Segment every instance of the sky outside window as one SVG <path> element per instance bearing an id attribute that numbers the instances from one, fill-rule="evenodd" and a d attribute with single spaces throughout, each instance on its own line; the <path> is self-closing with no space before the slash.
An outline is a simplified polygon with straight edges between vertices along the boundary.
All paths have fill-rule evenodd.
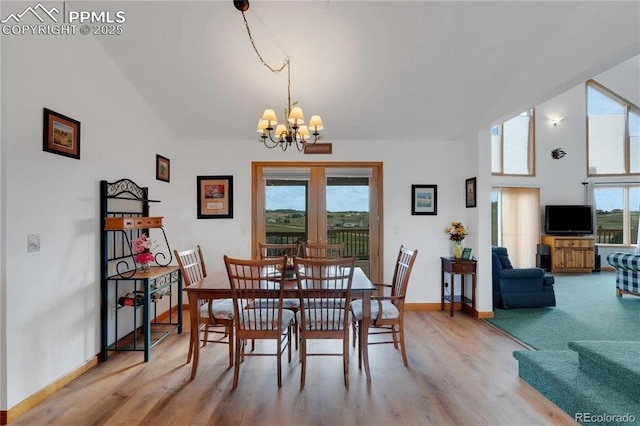
<path id="1" fill-rule="evenodd" d="M 327 186 L 327 210 L 332 212 L 343 211 L 354 211 L 369 212 L 369 187 L 365 186 Z M 305 186 L 267 186 L 265 191 L 266 197 L 266 210 L 273 210 L 288 209 L 302 211 L 306 211 Z"/>

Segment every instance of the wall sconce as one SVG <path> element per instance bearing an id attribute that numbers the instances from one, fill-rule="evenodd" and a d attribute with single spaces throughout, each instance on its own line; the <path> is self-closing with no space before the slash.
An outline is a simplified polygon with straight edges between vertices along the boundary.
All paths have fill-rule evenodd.
<path id="1" fill-rule="evenodd" d="M 552 125 L 555 127 L 562 121 L 564 120 L 564 117 L 549 117 L 549 119 Z"/>

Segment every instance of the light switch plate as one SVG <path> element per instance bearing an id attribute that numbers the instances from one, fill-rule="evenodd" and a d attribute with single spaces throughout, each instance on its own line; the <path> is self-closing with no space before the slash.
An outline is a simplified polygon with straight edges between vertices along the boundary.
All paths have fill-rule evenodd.
<path id="1" fill-rule="evenodd" d="M 28 234 L 27 239 L 27 251 L 30 252 L 39 252 L 40 250 L 40 235 L 38 234 Z"/>

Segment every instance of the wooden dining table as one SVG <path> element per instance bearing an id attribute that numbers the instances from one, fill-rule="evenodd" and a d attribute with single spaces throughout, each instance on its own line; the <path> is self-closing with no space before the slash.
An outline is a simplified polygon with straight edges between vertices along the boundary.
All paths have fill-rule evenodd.
<path id="1" fill-rule="evenodd" d="M 232 298 L 232 292 L 229 282 L 221 279 L 208 276 L 184 288 L 188 295 L 190 310 L 190 343 L 193 347 L 193 356 L 191 376 L 191 381 L 195 378 L 198 368 L 200 347 L 199 340 L 200 310 L 192 307 L 200 306 L 198 301 Z M 364 365 L 367 381 L 371 381 L 368 352 L 368 331 L 371 315 L 371 294 L 377 289 L 360 267 L 355 267 L 353 276 L 351 292 L 351 299 L 363 299 L 363 318 L 362 325 L 359 335 L 359 345 L 362 351 L 362 360 Z M 296 280 L 285 281 L 284 298 L 299 298 Z M 229 343 L 233 345 L 234 341 Z"/>

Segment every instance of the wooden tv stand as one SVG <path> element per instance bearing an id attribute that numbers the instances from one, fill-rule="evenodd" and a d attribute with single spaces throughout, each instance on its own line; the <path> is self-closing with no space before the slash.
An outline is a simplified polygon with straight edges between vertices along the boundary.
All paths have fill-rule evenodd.
<path id="1" fill-rule="evenodd" d="M 552 236 L 546 235 L 542 237 L 542 244 L 550 245 L 551 265 L 551 272 L 592 272 L 594 268 L 595 258 L 595 241 L 593 236 L 586 236 L 582 237 L 576 236 Z"/>

